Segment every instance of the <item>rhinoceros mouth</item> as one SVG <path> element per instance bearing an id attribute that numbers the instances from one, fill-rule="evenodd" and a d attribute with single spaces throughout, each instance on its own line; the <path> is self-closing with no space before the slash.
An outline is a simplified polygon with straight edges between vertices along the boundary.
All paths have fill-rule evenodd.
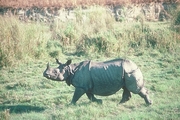
<path id="1" fill-rule="evenodd" d="M 46 78 L 50 79 L 52 77 L 49 75 L 47 75 Z"/>
<path id="2" fill-rule="evenodd" d="M 50 79 L 51 76 L 48 74 L 47 75 L 44 71 L 43 76 L 45 77 L 49 79 Z"/>
<path id="3" fill-rule="evenodd" d="M 60 81 L 64 81 L 65 80 L 61 80 L 59 77 L 59 75 L 55 76 L 47 75 L 43 76 L 50 80 Z"/>
<path id="4" fill-rule="evenodd" d="M 49 79 L 52 77 L 50 75 L 44 75 L 44 78 L 45 76 L 48 80 Z"/>

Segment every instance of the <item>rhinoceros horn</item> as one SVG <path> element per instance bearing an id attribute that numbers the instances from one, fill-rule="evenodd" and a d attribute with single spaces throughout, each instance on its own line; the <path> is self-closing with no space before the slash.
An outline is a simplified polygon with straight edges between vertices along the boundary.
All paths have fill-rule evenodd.
<path id="1" fill-rule="evenodd" d="M 50 69 L 50 66 L 48 61 L 47 65 L 47 69 Z"/>

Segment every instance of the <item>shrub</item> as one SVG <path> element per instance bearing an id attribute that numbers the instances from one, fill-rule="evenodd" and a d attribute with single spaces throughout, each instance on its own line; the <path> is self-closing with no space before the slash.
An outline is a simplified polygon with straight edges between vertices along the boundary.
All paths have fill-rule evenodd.
<path id="1" fill-rule="evenodd" d="M 179 37 L 177 33 L 169 29 L 169 25 L 165 24 L 156 23 L 140 21 L 136 22 L 116 22 L 111 14 L 108 13 L 104 7 L 96 6 L 90 6 L 87 12 L 83 12 L 81 8 L 75 9 L 76 20 L 68 20 L 63 22 L 59 21 L 55 21 L 54 23 L 48 24 L 41 23 L 37 22 L 27 23 L 21 22 L 14 17 L 8 18 L 0 17 L 0 27 L 3 29 L 0 29 L 0 67 L 7 66 L 11 66 L 18 63 L 23 61 L 28 62 L 28 58 L 34 59 L 38 59 L 59 57 L 65 55 L 73 55 L 91 57 L 98 57 L 102 56 L 107 57 L 114 57 L 127 55 L 134 54 L 138 51 L 144 52 L 142 51 L 149 49 L 156 49 L 162 52 L 166 52 L 171 51 L 176 49 L 178 45 Z M 180 19 L 177 17 L 176 21 Z M 176 24 L 179 22 L 175 22 Z"/>
<path id="2" fill-rule="evenodd" d="M 22 23 L 19 21 L 14 17 L 8 18 L 4 17 L 0 17 L 0 25 L 1 29 L 0 36 L 0 67 L 14 65 L 18 63 L 18 61 L 27 61 L 28 57 L 33 58 L 40 58 L 43 54 L 44 50 L 43 48 L 45 45 L 46 41 L 43 40 L 45 37 L 48 38 L 44 32 L 45 29 L 40 25 L 37 24 L 39 23 L 34 23 L 30 24 Z"/>
<path id="3" fill-rule="evenodd" d="M 173 29 L 178 32 L 180 32 L 180 5 L 175 12 L 173 16 L 172 25 Z"/>

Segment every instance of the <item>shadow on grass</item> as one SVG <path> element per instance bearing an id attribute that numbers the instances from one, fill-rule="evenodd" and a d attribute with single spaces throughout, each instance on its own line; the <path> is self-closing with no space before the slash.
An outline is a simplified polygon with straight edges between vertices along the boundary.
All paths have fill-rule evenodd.
<path id="1" fill-rule="evenodd" d="M 17 113 L 32 112 L 41 112 L 45 110 L 45 108 L 44 107 L 40 107 L 28 105 L 0 105 L 0 111 L 5 111 L 3 110 L 9 109 L 10 113 Z"/>

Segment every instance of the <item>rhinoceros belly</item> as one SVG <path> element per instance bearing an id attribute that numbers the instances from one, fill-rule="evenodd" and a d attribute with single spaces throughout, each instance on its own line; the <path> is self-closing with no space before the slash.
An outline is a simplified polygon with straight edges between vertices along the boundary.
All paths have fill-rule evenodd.
<path id="1" fill-rule="evenodd" d="M 105 82 L 103 83 L 99 82 L 99 84 L 94 84 L 93 90 L 92 93 L 96 95 L 105 96 L 111 95 L 115 93 L 122 88 L 123 84 L 119 82 L 111 81 L 109 82 Z"/>
<path id="2" fill-rule="evenodd" d="M 124 84 L 124 82 L 122 78 L 123 76 L 123 70 L 120 62 L 114 62 L 112 63 L 104 64 L 100 64 L 91 66 L 90 73 L 91 71 L 91 78 L 93 82 L 93 88 L 92 90 L 93 94 L 104 96 L 106 96 L 111 95 L 115 93 L 120 89 L 121 89 Z"/>

